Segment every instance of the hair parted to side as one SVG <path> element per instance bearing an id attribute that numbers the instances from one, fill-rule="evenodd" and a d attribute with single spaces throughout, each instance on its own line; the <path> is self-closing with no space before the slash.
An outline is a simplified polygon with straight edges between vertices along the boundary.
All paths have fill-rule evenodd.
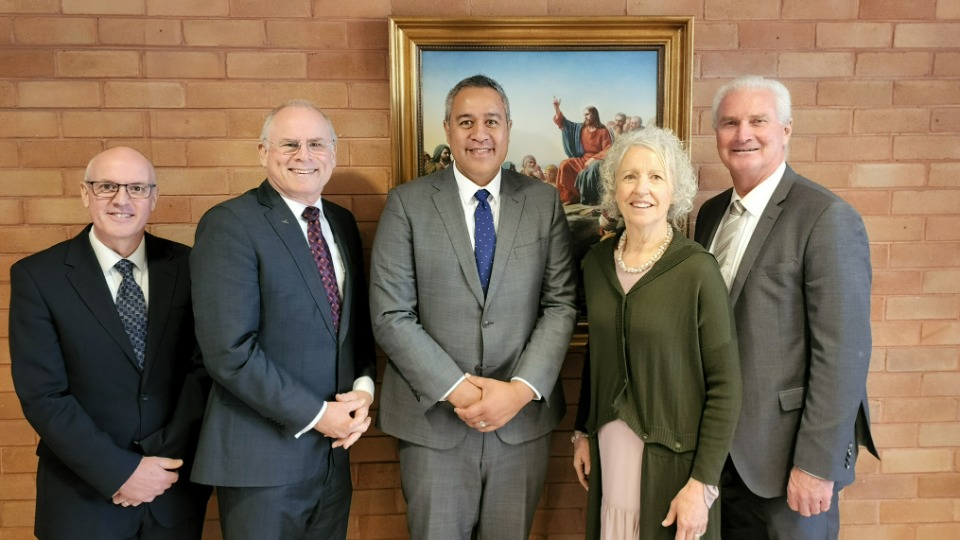
<path id="1" fill-rule="evenodd" d="M 671 130 L 652 126 L 643 129 L 624 133 L 618 136 L 602 162 L 600 173 L 603 192 L 601 196 L 600 208 L 608 219 L 620 221 L 621 214 L 616 204 L 616 174 L 627 151 L 635 147 L 647 148 L 661 160 L 674 187 L 673 200 L 668 211 L 667 219 L 676 228 L 682 228 L 690 211 L 698 191 L 697 179 L 694 168 L 684 144 Z"/>
<path id="2" fill-rule="evenodd" d="M 509 122 L 511 118 L 509 101 L 503 89 L 493 78 L 480 74 L 465 78 L 457 83 L 449 92 L 446 96 L 444 122 L 446 123 L 450 121 L 453 102 L 457 95 L 465 88 L 489 88 L 495 90 L 501 98 L 504 104 L 506 115 L 505 121 Z"/>
<path id="3" fill-rule="evenodd" d="M 788 89 L 779 81 L 754 75 L 747 75 L 731 81 L 719 88 L 714 97 L 712 104 L 712 127 L 716 130 L 718 123 L 718 113 L 719 105 L 727 95 L 733 92 L 746 89 L 757 90 L 765 90 L 770 92 L 774 95 L 776 115 L 781 124 L 786 125 L 792 121 L 792 112 L 791 97 Z"/>
<path id="4" fill-rule="evenodd" d="M 269 144 L 268 138 L 274 117 L 281 111 L 288 108 L 303 108 L 310 109 L 318 113 L 325 119 L 328 124 L 333 143 L 337 143 L 337 136 L 331 120 L 322 110 L 311 101 L 303 99 L 294 99 L 285 102 L 275 108 L 267 115 L 262 128 L 260 136 L 260 143 Z"/>

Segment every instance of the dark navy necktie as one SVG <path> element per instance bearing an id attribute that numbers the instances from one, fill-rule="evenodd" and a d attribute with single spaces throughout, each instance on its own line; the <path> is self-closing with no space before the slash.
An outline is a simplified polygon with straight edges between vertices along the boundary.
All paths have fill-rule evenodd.
<path id="1" fill-rule="evenodd" d="M 476 191 L 475 197 L 479 201 L 475 213 L 475 255 L 480 281 L 485 295 L 488 289 L 492 269 L 496 240 L 496 235 L 491 208 L 487 199 L 490 194 L 486 189 Z"/>
<path id="2" fill-rule="evenodd" d="M 313 257 L 317 265 L 331 310 L 335 332 L 339 329 L 341 306 L 341 299 L 334 266 L 328 245 L 322 233 L 321 225 L 319 220 L 320 212 L 317 207 L 307 206 L 301 215 L 307 222 L 308 240 Z"/>
<path id="3" fill-rule="evenodd" d="M 119 315 L 136 356 L 138 366 L 142 369 L 144 364 L 145 354 L 145 344 L 147 329 L 147 313 L 143 291 L 134 279 L 133 272 L 134 264 L 126 259 L 121 259 L 115 266 L 122 276 L 122 280 L 117 294 L 116 305 Z"/>

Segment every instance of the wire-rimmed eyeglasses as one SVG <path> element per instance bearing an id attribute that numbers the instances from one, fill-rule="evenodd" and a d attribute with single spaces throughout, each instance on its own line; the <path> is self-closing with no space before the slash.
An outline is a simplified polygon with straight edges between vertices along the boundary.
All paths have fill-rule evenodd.
<path id="1" fill-rule="evenodd" d="M 314 155 L 322 155 L 333 151 L 336 146 L 336 141 L 330 141 L 320 138 L 316 139 L 310 139 L 305 141 L 308 153 Z M 267 143 L 274 147 L 284 155 L 292 155 L 296 154 L 301 150 L 302 142 L 298 140 L 287 139 L 283 139 L 277 142 L 273 142 L 265 139 Z"/>
<path id="2" fill-rule="evenodd" d="M 125 189 L 129 197 L 133 199 L 146 199 L 150 197 L 157 184 L 143 183 L 134 183 L 124 184 L 108 181 L 90 181 L 88 180 L 84 182 L 91 187 L 90 188 L 95 197 L 104 199 L 111 198 L 117 195 L 121 188 Z"/>

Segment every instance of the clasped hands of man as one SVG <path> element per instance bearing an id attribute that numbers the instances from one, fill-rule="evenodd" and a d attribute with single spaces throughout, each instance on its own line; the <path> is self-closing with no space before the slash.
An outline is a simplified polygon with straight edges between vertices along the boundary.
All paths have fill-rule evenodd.
<path id="1" fill-rule="evenodd" d="M 536 397 L 532 389 L 522 381 L 516 380 L 507 382 L 465 373 L 465 379 L 446 398 L 454 407 L 454 411 L 464 423 L 480 432 L 492 432 L 506 425 L 524 406 Z"/>

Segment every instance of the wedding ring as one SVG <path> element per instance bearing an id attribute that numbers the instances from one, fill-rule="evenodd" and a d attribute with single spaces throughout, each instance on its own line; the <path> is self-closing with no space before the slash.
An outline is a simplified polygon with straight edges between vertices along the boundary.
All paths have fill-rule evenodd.
<path id="1" fill-rule="evenodd" d="M 487 424 L 486 423 L 486 422 L 482 420 L 478 422 L 480 423 L 478 424 L 481 429 L 485 428 Z"/>

